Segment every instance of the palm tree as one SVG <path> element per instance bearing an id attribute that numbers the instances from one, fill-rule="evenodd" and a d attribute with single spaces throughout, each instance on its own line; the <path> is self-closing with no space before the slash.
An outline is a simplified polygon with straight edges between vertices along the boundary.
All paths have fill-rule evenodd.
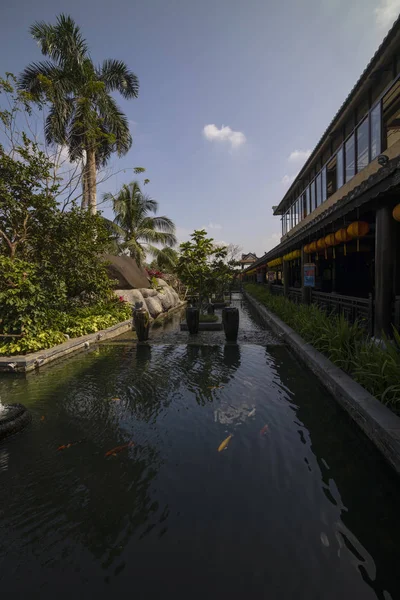
<path id="1" fill-rule="evenodd" d="M 151 216 L 151 213 L 156 215 L 158 208 L 158 202 L 142 192 L 138 181 L 133 181 L 129 185 L 124 184 L 116 197 L 110 193 L 103 194 L 103 202 L 111 201 L 115 217 L 113 222 L 108 222 L 115 235 L 115 240 L 120 251 L 128 251 L 130 256 L 136 260 L 138 264 L 142 263 L 147 252 L 156 257 L 165 250 L 161 250 L 153 244 L 160 244 L 170 248 L 177 243 L 174 224 L 167 216 Z"/>
<path id="2" fill-rule="evenodd" d="M 126 99 L 138 97 L 139 85 L 138 79 L 123 61 L 108 59 L 99 66 L 95 66 L 90 56 L 87 44 L 79 28 L 71 17 L 62 14 L 58 17 L 55 25 L 37 22 L 30 29 L 42 52 L 50 60 L 30 64 L 19 77 L 19 89 L 29 92 L 36 101 L 48 101 L 51 105 L 45 124 L 46 143 L 68 146 L 70 161 L 82 160 L 82 186 L 83 194 L 82 205 L 89 208 L 92 213 L 96 213 L 96 180 L 98 166 L 104 166 L 114 151 L 120 156 L 127 153 L 132 143 L 128 121 L 110 93 L 117 91 Z"/>

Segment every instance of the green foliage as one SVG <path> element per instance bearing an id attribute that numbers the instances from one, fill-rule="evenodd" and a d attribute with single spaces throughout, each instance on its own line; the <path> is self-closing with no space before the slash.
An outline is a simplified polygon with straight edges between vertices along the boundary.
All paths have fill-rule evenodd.
<path id="1" fill-rule="evenodd" d="M 153 244 L 161 244 L 171 247 L 176 244 L 175 229 L 174 223 L 167 216 L 151 216 L 151 214 L 156 215 L 158 208 L 158 202 L 142 192 L 138 181 L 133 181 L 128 185 L 124 184 L 116 197 L 110 193 L 106 193 L 103 197 L 103 202 L 111 201 L 115 217 L 113 222 L 107 220 L 107 225 L 113 237 L 117 254 L 128 251 L 130 255 L 139 265 L 143 263 L 146 253 L 156 256 L 162 251 Z"/>
<path id="2" fill-rule="evenodd" d="M 214 323 L 218 321 L 219 319 L 217 315 L 213 314 L 200 314 L 199 319 L 200 322 L 205 323 Z"/>
<path id="3" fill-rule="evenodd" d="M 191 235 L 192 241 L 187 242 L 180 244 L 180 254 L 177 262 L 176 271 L 183 284 L 187 286 L 192 293 L 200 295 L 199 296 L 201 306 L 204 298 L 209 298 L 212 294 L 223 295 L 224 290 L 228 289 L 232 282 L 235 276 L 234 267 L 234 261 L 226 261 L 227 251 L 227 247 L 216 247 L 212 238 L 207 238 L 207 232 L 204 230 L 196 230 Z"/>
<path id="4" fill-rule="evenodd" d="M 31 34 L 38 44 L 42 53 L 49 60 L 33 63 L 25 68 L 19 78 L 19 87 L 40 103 L 50 103 L 50 109 L 46 120 L 45 131 L 47 142 L 68 146 L 71 159 L 82 158 L 86 149 L 96 153 L 96 165 L 104 165 L 112 153 L 125 154 L 131 146 L 132 142 L 128 120 L 115 101 L 113 94 L 116 90 L 126 99 L 137 98 L 139 91 L 138 77 L 122 61 L 110 59 L 104 60 L 100 66 L 95 66 L 91 58 L 87 44 L 79 28 L 71 17 L 62 14 L 57 17 L 55 25 L 42 22 L 35 23 L 31 28 Z"/>
<path id="5" fill-rule="evenodd" d="M 0 355 L 12 356 L 18 354 L 24 354 L 48 348 L 66 341 L 66 335 L 72 338 L 96 332 L 131 318 L 131 308 L 129 304 L 116 300 L 89 307 L 74 307 L 68 313 L 53 309 L 49 309 L 46 314 L 47 324 L 51 323 L 51 328 L 40 331 L 26 328 L 24 337 L 11 339 L 5 342 L 0 342 Z"/>
<path id="6" fill-rule="evenodd" d="M 47 233 L 45 238 L 37 248 L 37 258 L 40 264 L 45 264 L 52 274 L 60 274 L 65 285 L 67 297 L 79 303 L 98 303 L 109 299 L 111 294 L 109 278 L 104 263 L 99 256 L 105 252 L 109 243 L 109 233 L 101 216 L 93 215 L 82 209 L 74 207 L 66 213 L 57 212 Z"/>
<path id="7" fill-rule="evenodd" d="M 66 302 L 66 290 L 63 282 L 54 280 L 36 264 L 18 259 L 13 260 L 9 257 L 0 255 L 0 332 L 5 333 L 19 333 L 24 330 L 28 330 L 33 334 L 48 324 L 47 311 L 54 307 L 63 307 Z"/>
<path id="8" fill-rule="evenodd" d="M 283 297 L 271 295 L 265 287 L 253 284 L 247 284 L 246 289 L 250 294 L 266 306 L 297 332 L 304 339 L 350 375 L 373 395 L 396 411 L 400 411 L 400 334 L 394 330 L 394 342 L 386 339 L 380 344 L 366 336 L 364 329 L 357 322 L 352 324 L 347 322 L 343 315 L 327 314 L 314 305 L 298 305 Z"/>
<path id="9" fill-rule="evenodd" d="M 23 140 L 23 145 L 17 146 L 14 156 L 9 156 L 4 152 L 4 148 L 0 144 L 0 253 L 6 254 L 12 258 L 18 254 L 22 258 L 28 257 L 34 244 L 43 237 L 56 209 L 55 195 L 58 185 L 49 186 L 49 180 L 51 176 L 52 164 L 37 145 L 33 143 L 24 135 Z"/>

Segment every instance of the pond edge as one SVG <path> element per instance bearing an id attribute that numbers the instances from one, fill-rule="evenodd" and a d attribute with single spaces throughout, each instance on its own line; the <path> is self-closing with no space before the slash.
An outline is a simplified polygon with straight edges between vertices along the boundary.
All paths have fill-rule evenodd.
<path id="1" fill-rule="evenodd" d="M 25 355 L 20 355 L 4 357 L 0 357 L 0 372 L 28 372 L 49 363 L 64 357 L 72 353 L 85 350 L 92 345 L 97 343 L 120 335 L 132 329 L 132 318 L 100 331 L 76 338 L 74 338 L 48 349 Z"/>
<path id="2" fill-rule="evenodd" d="M 317 377 L 338 403 L 347 411 L 350 416 L 364 432 L 394 469 L 400 474 L 400 418 L 373 396 L 359 384 L 313 347 L 307 343 L 291 328 L 247 292 L 243 291 L 244 297 L 269 327 L 284 341 L 291 347 L 298 356 Z"/>

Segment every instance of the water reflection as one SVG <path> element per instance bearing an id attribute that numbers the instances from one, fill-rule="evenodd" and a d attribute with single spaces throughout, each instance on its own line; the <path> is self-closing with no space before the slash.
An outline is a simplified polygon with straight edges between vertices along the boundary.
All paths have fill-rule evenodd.
<path id="1" fill-rule="evenodd" d="M 322 491 L 327 500 L 337 509 L 337 520 L 331 525 L 335 533 L 330 545 L 332 551 L 340 556 L 348 552 L 364 579 L 375 592 L 377 598 L 389 598 L 385 590 L 396 590 L 399 584 L 394 559 L 397 553 L 397 541 L 400 536 L 400 523 L 398 517 L 397 504 L 394 499 L 400 491 L 398 478 L 366 437 L 342 410 L 334 400 L 326 400 L 318 407 L 318 399 L 326 397 L 325 390 L 317 380 L 313 380 L 313 393 L 310 395 L 310 372 L 295 359 L 288 360 L 289 351 L 283 347 L 276 346 L 265 352 L 268 363 L 274 356 L 276 368 L 283 386 L 290 391 L 294 419 L 301 440 L 307 437 L 303 452 L 304 461 L 309 471 L 317 471 Z M 322 523 L 328 519 L 323 511 L 317 516 Z M 339 428 L 337 424 L 344 421 L 348 426 Z M 360 465 L 369 465 L 361 469 Z"/>
<path id="2" fill-rule="evenodd" d="M 16 402 L 26 397 L 34 417 L 32 426 L 0 448 L 0 528 L 4 542 L 0 550 L 0 584 L 4 597 L 23 597 L 32 591 L 45 600 L 54 596 L 107 598 L 131 593 L 144 598 L 158 598 L 164 594 L 222 597 L 335 599 L 372 598 L 395 598 L 400 590 L 395 578 L 399 552 L 394 542 L 400 532 L 397 516 L 398 482 L 376 452 L 305 369 L 281 346 L 224 344 L 138 344 L 126 342 L 99 346 L 98 356 L 84 355 L 7 389 Z M 114 457 L 104 458 L 107 451 L 132 440 L 135 445 Z M 79 438 L 86 441 L 63 452 L 56 452 L 59 445 Z M 217 450 L 224 438 L 234 434 L 226 451 Z"/>

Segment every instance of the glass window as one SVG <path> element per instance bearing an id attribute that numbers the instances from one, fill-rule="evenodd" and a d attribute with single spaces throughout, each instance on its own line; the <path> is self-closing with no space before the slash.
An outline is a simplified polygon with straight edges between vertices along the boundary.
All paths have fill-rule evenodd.
<path id="1" fill-rule="evenodd" d="M 324 167 L 321 173 L 322 181 L 321 186 L 322 184 L 322 202 L 324 202 L 327 198 L 327 171 L 326 167 Z"/>
<path id="2" fill-rule="evenodd" d="M 321 173 L 319 173 L 316 179 L 316 201 L 317 201 L 316 205 L 319 206 L 322 202 L 322 196 L 321 177 Z"/>
<path id="3" fill-rule="evenodd" d="M 286 234 L 290 229 L 290 211 L 288 210 L 286 214 Z"/>
<path id="4" fill-rule="evenodd" d="M 343 186 L 344 182 L 344 177 L 343 172 L 344 166 L 343 147 L 338 151 L 337 156 L 337 189 L 341 188 Z"/>
<path id="5" fill-rule="evenodd" d="M 316 206 L 315 186 L 315 179 L 311 184 L 310 186 L 311 190 L 311 211 L 315 210 Z"/>
<path id="6" fill-rule="evenodd" d="M 307 214 L 311 213 L 310 198 L 310 189 L 309 185 L 306 189 L 305 195 L 306 199 L 306 210 L 305 214 Z"/>
<path id="7" fill-rule="evenodd" d="M 345 143 L 345 181 L 346 183 L 354 177 L 355 173 L 355 141 L 354 134 L 352 134 L 349 139 Z"/>
<path id="8" fill-rule="evenodd" d="M 302 210 L 302 204 L 301 195 L 298 200 L 298 218 L 299 222 L 303 219 Z"/>
<path id="9" fill-rule="evenodd" d="M 371 160 L 377 157 L 381 152 L 381 107 L 380 102 L 371 112 L 370 116 L 371 122 Z"/>
<path id="10" fill-rule="evenodd" d="M 359 126 L 357 129 L 357 173 L 363 169 L 368 165 L 369 161 L 369 121 L 367 117 Z"/>
<path id="11" fill-rule="evenodd" d="M 305 191 L 302 195 L 301 200 L 302 214 L 302 218 L 305 219 L 308 213 L 308 202 L 306 197 L 306 193 Z"/>

